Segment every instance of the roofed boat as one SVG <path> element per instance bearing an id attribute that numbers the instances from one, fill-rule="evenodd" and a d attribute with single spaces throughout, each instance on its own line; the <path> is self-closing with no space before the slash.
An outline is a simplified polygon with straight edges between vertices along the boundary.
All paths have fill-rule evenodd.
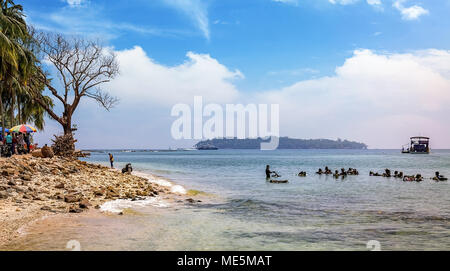
<path id="1" fill-rule="evenodd" d="M 411 137 L 411 142 L 407 147 L 403 147 L 402 153 L 419 154 L 430 154 L 430 138 L 421 136 Z"/>

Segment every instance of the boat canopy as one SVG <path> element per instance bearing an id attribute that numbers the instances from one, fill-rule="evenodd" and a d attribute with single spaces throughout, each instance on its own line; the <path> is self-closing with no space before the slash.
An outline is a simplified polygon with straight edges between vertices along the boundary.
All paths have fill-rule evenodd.
<path id="1" fill-rule="evenodd" d="M 428 137 L 418 136 L 416 137 L 412 137 L 411 140 L 415 140 L 413 139 L 420 140 L 430 140 L 430 138 Z"/>

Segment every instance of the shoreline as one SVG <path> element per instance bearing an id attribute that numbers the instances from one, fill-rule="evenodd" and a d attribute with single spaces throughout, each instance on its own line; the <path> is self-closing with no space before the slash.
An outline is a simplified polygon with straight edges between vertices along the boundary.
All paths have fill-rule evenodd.
<path id="1" fill-rule="evenodd" d="M 76 216 L 83 213 L 90 213 L 94 210 L 99 213 L 124 214 L 119 210 L 110 210 L 103 206 L 126 203 L 124 209 L 132 207 L 126 205 L 151 203 L 157 201 L 161 197 L 170 195 L 173 199 L 179 198 L 189 201 L 188 196 L 181 190 L 171 191 L 171 187 L 182 187 L 176 185 L 164 186 L 152 181 L 151 179 L 163 179 L 148 173 L 128 174 L 123 174 L 119 171 L 97 164 L 93 164 L 75 159 L 56 157 L 49 159 L 35 158 L 30 155 L 8 158 L 0 158 L 0 250 L 4 250 L 7 246 L 26 234 L 26 228 L 31 227 L 39 221 L 59 216 L 63 219 Z"/>

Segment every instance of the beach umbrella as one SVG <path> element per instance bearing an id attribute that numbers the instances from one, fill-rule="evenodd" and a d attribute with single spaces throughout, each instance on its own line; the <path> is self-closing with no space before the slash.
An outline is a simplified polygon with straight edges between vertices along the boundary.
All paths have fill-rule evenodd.
<path id="1" fill-rule="evenodd" d="M 9 129 L 5 128 L 5 132 L 8 133 L 9 133 Z M 3 129 L 4 128 L 0 127 L 0 134 L 1 132 Z"/>
<path id="2" fill-rule="evenodd" d="M 21 133 L 32 133 L 37 132 L 37 129 L 29 125 L 18 125 L 20 126 L 16 126 L 10 129 L 10 132 Z"/>

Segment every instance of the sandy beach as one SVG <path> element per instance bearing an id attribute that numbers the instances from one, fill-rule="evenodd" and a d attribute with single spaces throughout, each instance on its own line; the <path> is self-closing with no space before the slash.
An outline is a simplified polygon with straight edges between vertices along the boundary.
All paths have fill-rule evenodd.
<path id="1" fill-rule="evenodd" d="M 31 223 L 50 216 L 64 216 L 68 214 L 75 216 L 88 211 L 95 212 L 104 203 L 120 199 L 136 201 L 152 198 L 162 195 L 171 194 L 168 189 L 157 184 L 150 183 L 147 179 L 129 174 L 124 174 L 103 166 L 91 164 L 74 159 L 56 158 L 48 159 L 36 158 L 29 156 L 19 156 L 7 159 L 1 157 L 0 162 L 0 249 L 19 236 L 22 229 Z"/>

